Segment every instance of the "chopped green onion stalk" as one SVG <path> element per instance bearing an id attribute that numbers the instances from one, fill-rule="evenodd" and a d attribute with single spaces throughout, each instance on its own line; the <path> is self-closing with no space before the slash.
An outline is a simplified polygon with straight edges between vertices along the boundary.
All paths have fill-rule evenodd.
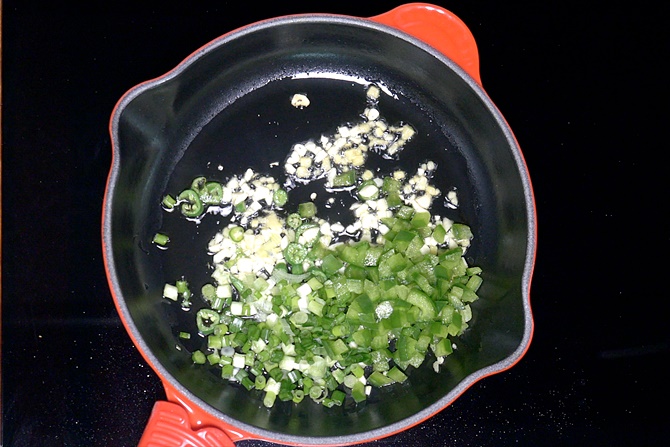
<path id="1" fill-rule="evenodd" d="M 274 192 L 273 197 L 273 201 L 276 206 L 281 207 L 285 206 L 288 201 L 288 194 L 286 190 L 282 189 L 278 189 Z"/>
<path id="2" fill-rule="evenodd" d="M 234 241 L 235 242 L 241 242 L 244 237 L 244 229 L 239 226 L 235 226 L 230 229 L 230 234 L 229 232 L 230 239 Z"/>
<path id="3" fill-rule="evenodd" d="M 312 202 L 306 202 L 298 205 L 298 214 L 303 218 L 310 218 L 315 216 L 317 211 L 316 205 Z"/>
<path id="4" fill-rule="evenodd" d="M 167 235 L 160 233 L 156 233 L 153 238 L 152 242 L 158 245 L 162 246 L 166 246 L 169 241 L 169 237 Z"/>
<path id="5" fill-rule="evenodd" d="M 350 170 L 337 174 L 333 180 L 333 187 L 339 188 L 351 186 L 355 184 L 356 180 L 356 174 L 354 170 Z"/>
<path id="6" fill-rule="evenodd" d="M 207 359 L 206 360 L 206 355 L 201 351 L 197 350 L 192 353 L 192 361 L 196 364 L 205 364 Z"/>
<path id="7" fill-rule="evenodd" d="M 169 211 L 173 210 L 176 204 L 177 204 L 177 200 L 171 195 L 167 194 L 169 195 L 164 196 L 163 201 L 162 199 L 162 204 L 165 209 Z"/>

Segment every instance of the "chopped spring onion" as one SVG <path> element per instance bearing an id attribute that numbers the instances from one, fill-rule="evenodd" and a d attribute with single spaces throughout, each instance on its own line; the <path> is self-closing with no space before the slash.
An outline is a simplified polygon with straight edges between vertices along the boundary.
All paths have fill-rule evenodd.
<path id="1" fill-rule="evenodd" d="M 206 182 L 204 191 L 201 194 L 201 200 L 206 204 L 211 205 L 220 204 L 223 197 L 223 188 L 221 184 L 217 182 Z"/>
<path id="2" fill-rule="evenodd" d="M 287 223 L 288 227 L 295 229 L 299 227 L 302 223 L 302 217 L 297 213 L 292 213 L 288 215 L 287 219 Z"/>
<path id="3" fill-rule="evenodd" d="M 355 185 L 356 179 L 356 174 L 354 170 L 349 170 L 344 172 L 343 172 L 336 175 L 333 180 L 333 187 L 339 188 L 351 186 Z"/>
<path id="4" fill-rule="evenodd" d="M 379 187 L 373 180 L 369 180 L 362 183 L 358 188 L 358 196 L 364 201 L 377 199 L 379 195 Z"/>
<path id="5" fill-rule="evenodd" d="M 310 218 L 315 216 L 317 212 L 317 210 L 316 205 L 312 202 L 306 202 L 298 205 L 298 214 L 303 218 Z"/>
<path id="6" fill-rule="evenodd" d="M 152 242 L 158 245 L 162 246 L 166 246 L 169 241 L 169 237 L 167 235 L 160 233 L 156 233 L 153 238 Z"/>
<path id="7" fill-rule="evenodd" d="M 164 286 L 163 293 L 163 297 L 171 300 L 176 301 L 179 297 L 179 293 L 176 286 L 171 284 L 165 284 Z"/>
<path id="8" fill-rule="evenodd" d="M 191 189 L 195 192 L 200 196 L 202 196 L 206 191 L 206 185 L 207 181 L 205 177 L 201 176 L 194 179 L 193 178 L 191 185 Z"/>
<path id="9" fill-rule="evenodd" d="M 198 350 L 197 350 L 192 353 L 192 361 L 196 364 L 205 364 L 206 362 L 206 356 L 202 351 Z"/>
<path id="10" fill-rule="evenodd" d="M 168 194 L 169 195 L 164 196 L 162 203 L 163 207 L 167 210 L 169 211 L 173 210 L 177 203 L 177 201 L 173 196 Z"/>

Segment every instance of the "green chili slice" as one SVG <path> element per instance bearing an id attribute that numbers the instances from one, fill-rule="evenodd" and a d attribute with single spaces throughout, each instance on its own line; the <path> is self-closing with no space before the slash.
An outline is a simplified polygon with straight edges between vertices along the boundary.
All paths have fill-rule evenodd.
<path id="1" fill-rule="evenodd" d="M 206 187 L 207 181 L 205 177 L 203 176 L 199 176 L 201 177 L 197 177 L 192 181 L 191 186 L 191 190 L 195 191 L 197 194 L 201 196 L 207 192 Z"/>
<path id="2" fill-rule="evenodd" d="M 289 264 L 298 264 L 302 263 L 305 259 L 308 252 L 307 248 L 303 245 L 295 242 L 291 242 L 286 247 L 283 252 L 284 257 Z"/>
<path id="3" fill-rule="evenodd" d="M 288 194 L 286 190 L 280 188 L 273 192 L 273 202 L 276 206 L 281 207 L 285 206 L 288 201 Z"/>
<path id="4" fill-rule="evenodd" d="M 184 216 L 189 217 L 196 217 L 200 216 L 203 212 L 204 208 L 203 204 L 198 193 L 191 189 L 188 189 L 181 192 L 178 198 L 181 203 L 181 211 Z"/>
<path id="5" fill-rule="evenodd" d="M 205 364 L 206 362 L 206 355 L 201 351 L 197 350 L 192 353 L 192 361 L 196 364 Z"/>
<path id="6" fill-rule="evenodd" d="M 215 205 L 220 204 L 223 198 L 223 188 L 221 184 L 217 182 L 210 181 L 205 184 L 204 191 L 200 195 L 201 201 L 206 204 L 211 205 Z"/>
<path id="7" fill-rule="evenodd" d="M 219 323 L 220 319 L 220 315 L 216 311 L 209 309 L 204 308 L 198 311 L 196 315 L 196 321 L 197 327 L 200 333 L 207 335 L 214 332 L 215 326 Z"/>
<path id="8" fill-rule="evenodd" d="M 229 238 L 235 242 L 239 242 L 243 240 L 244 236 L 244 230 L 242 227 L 238 226 L 233 226 L 229 231 Z"/>
<path id="9" fill-rule="evenodd" d="M 287 226 L 290 228 L 297 229 L 302 223 L 302 217 L 297 213 L 292 213 L 287 216 Z"/>

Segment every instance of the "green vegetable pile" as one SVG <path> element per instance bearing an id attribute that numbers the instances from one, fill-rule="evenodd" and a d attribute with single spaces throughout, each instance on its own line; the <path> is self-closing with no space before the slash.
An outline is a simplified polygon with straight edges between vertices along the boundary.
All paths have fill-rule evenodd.
<path id="1" fill-rule="evenodd" d="M 206 346 L 192 352 L 193 363 L 219 368 L 223 379 L 260 392 L 265 406 L 272 407 L 277 400 L 300 403 L 305 397 L 329 407 L 342 405 L 348 398 L 359 404 L 378 388 L 405 381 L 412 369 L 432 360 L 435 372 L 453 350 L 455 338 L 465 332 L 472 317 L 471 305 L 482 283 L 480 267 L 469 267 L 463 256 L 473 236 L 469 226 L 433 216 L 427 208 L 439 191 L 427 183 L 426 175 L 436 168 L 431 161 L 423 165 L 418 175 L 407 181 L 403 172 L 377 177 L 369 171 L 344 169 L 331 179 L 334 187 L 347 187 L 358 200 L 356 207 L 360 220 L 366 222 L 356 237 L 341 238 L 347 232 L 320 218 L 316 204 L 308 200 L 290 209 L 290 192 L 271 179 L 249 171 L 225 184 L 199 177 L 176 197 L 166 196 L 162 205 L 167 210 L 179 209 L 186 218 L 200 218 L 211 205 L 232 204 L 232 222 L 212 239 L 209 246 L 215 268 L 212 282 L 200 287 L 200 294 L 194 294 L 185 278 L 165 286 L 163 297 L 180 302 L 188 311 L 192 299 L 202 299 L 207 305 L 196 313 L 197 332 L 206 340 Z M 171 238 L 159 232 L 153 242 L 164 248 Z M 179 337 L 190 338 L 192 334 L 182 331 Z"/>
<path id="2" fill-rule="evenodd" d="M 471 317 L 470 303 L 478 298 L 476 293 L 482 281 L 479 267 L 468 267 L 461 247 L 439 248 L 436 253 L 424 253 L 425 240 L 430 237 L 443 244 L 449 235 L 455 240 L 468 241 L 472 237 L 469 227 L 454 223 L 447 231 L 442 224 L 432 224 L 430 214 L 401 204 L 383 223 L 389 228 L 380 244 L 357 240 L 327 248 L 315 239 L 305 244 L 296 242 L 300 234 L 318 225 L 313 203 L 309 202 L 299 206 L 303 213 L 292 213 L 287 220 L 294 228 L 294 238 L 283 251 L 285 262 L 278 263 L 268 278 L 253 273 L 220 275 L 218 284 L 206 284 L 200 292 L 210 306 L 197 312 L 198 332 L 207 338 L 207 348 L 193 352 L 193 362 L 219 366 L 224 379 L 236 381 L 246 388 L 265 391 L 264 404 L 270 408 L 276 400 L 300 402 L 306 395 L 325 406 L 341 405 L 348 394 L 357 402 L 365 400 L 371 388 L 405 381 L 407 368 L 420 366 L 432 351 L 438 365 L 452 350 L 452 339 L 465 330 Z M 258 318 L 258 301 L 265 296 L 270 297 L 271 309 L 262 322 Z M 236 243 L 241 242 L 239 226 L 233 226 L 226 234 Z M 182 281 L 181 296 L 187 292 Z"/>

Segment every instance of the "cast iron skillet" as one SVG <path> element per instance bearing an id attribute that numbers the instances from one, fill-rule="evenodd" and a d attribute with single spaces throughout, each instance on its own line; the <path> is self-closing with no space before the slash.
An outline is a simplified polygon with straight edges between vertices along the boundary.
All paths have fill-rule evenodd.
<path id="1" fill-rule="evenodd" d="M 523 157 L 509 126 L 479 84 L 477 47 L 467 27 L 449 11 L 429 4 L 409 4 L 370 19 L 324 14 L 287 16 L 256 23 L 226 34 L 199 49 L 169 73 L 131 89 L 119 101 L 110 120 L 113 160 L 104 200 L 102 235 L 106 269 L 115 304 L 133 342 L 164 383 L 168 401 L 157 403 L 140 444 L 145 446 L 230 445 L 241 439 L 262 439 L 290 445 L 347 445 L 384 437 L 413 426 L 446 407 L 477 380 L 513 366 L 528 349 L 533 329 L 529 292 L 536 247 L 535 211 L 531 185 Z M 249 168 L 282 178 L 281 169 L 270 164 L 284 159 L 292 144 L 331 133 L 341 124 L 357 120 L 364 107 L 365 84 L 379 82 L 396 96 L 382 95 L 380 109 L 388 122 L 410 122 L 418 132 L 394 164 L 412 173 L 420 162 L 430 158 L 440 166 L 434 181 L 441 191 L 457 190 L 461 205 L 433 211 L 470 225 L 476 237 L 466 259 L 483 269 L 484 284 L 473 308 L 473 322 L 437 375 L 429 362 L 411 373 L 406 383 L 377 390 L 364 405 L 325 408 L 306 399 L 301 404 L 279 403 L 269 410 L 262 406 L 261 399 L 241 387 L 223 382 L 214 369 L 193 365 L 188 350 L 197 348 L 201 340 L 180 341 L 177 332 L 194 329 L 194 314 L 161 297 L 164 284 L 185 276 L 194 285 L 209 281 L 206 246 L 223 219 L 210 215 L 197 224 L 164 212 L 159 205 L 164 194 L 180 192 L 197 175 L 222 181 Z M 151 245 L 151 237 L 159 230 L 174 236 L 167 251 Z M 306 92 L 313 104 L 302 110 L 290 106 L 291 94 Z M 344 217 L 344 209 L 330 211 Z"/>

